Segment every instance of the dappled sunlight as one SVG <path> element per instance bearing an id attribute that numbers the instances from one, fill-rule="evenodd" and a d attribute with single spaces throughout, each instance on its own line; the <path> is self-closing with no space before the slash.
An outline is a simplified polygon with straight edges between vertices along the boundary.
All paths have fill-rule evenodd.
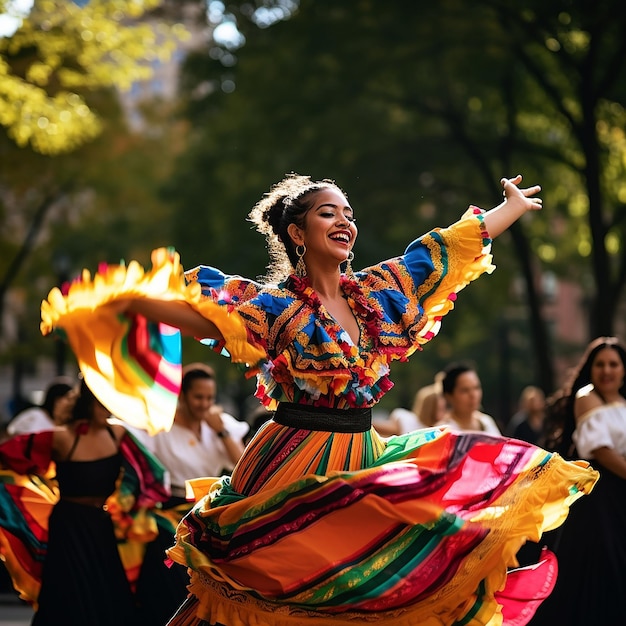
<path id="1" fill-rule="evenodd" d="M 11 2 L 6 7 L 8 15 L 2 16 L 5 27 L 13 17 L 14 32 L 0 40 L 0 122 L 19 147 L 29 146 L 40 154 L 53 155 L 71 151 L 97 137 L 103 128 L 97 113 L 78 92 L 112 87 L 127 91 L 135 81 L 145 80 L 152 75 L 151 63 L 169 58 L 176 46 L 176 40 L 186 37 L 186 30 L 180 25 L 152 24 L 133 21 L 160 4 L 159 0 L 147 0 L 143 2 L 111 3 L 93 0 L 82 7 L 73 2 L 52 2 L 43 0 L 32 7 L 26 2 Z M 22 68 L 12 67 L 17 58 Z"/>

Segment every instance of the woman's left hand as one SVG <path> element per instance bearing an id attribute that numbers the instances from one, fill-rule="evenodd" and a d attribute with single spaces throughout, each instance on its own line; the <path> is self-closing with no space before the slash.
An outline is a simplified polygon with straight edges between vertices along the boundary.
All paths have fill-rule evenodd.
<path id="1" fill-rule="evenodd" d="M 522 176 L 518 175 L 510 179 L 504 178 L 500 181 L 504 189 L 503 195 L 508 203 L 518 203 L 523 210 L 540 210 L 542 207 L 542 199 L 534 196 L 541 191 L 541 187 L 537 185 L 527 188 L 521 189 L 517 186 L 522 182 Z"/>
<path id="2" fill-rule="evenodd" d="M 500 181 L 503 188 L 504 201 L 497 206 L 483 214 L 484 224 L 489 234 L 492 239 L 498 236 L 529 210 L 538 210 L 542 208 L 542 199 L 535 195 L 542 190 L 539 184 L 522 190 L 518 187 L 522 180 L 522 176 L 518 175 L 509 179 L 503 177 Z"/>

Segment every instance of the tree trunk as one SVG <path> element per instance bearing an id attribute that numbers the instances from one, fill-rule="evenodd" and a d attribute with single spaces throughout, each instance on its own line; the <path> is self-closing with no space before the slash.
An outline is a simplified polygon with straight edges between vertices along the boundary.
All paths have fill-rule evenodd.
<path id="1" fill-rule="evenodd" d="M 586 94 L 592 90 L 582 89 L 581 98 L 583 114 L 583 121 L 580 130 L 580 140 L 585 159 L 584 173 L 589 201 L 589 222 L 592 240 L 592 267 L 596 290 L 592 299 L 590 321 L 590 339 L 600 336 L 608 336 L 613 334 L 613 324 L 616 302 L 614 296 L 605 241 L 607 228 L 603 215 L 603 200 L 600 179 L 599 149 L 596 133 L 595 101 L 592 96 Z"/>
<path id="2" fill-rule="evenodd" d="M 517 255 L 517 258 L 525 280 L 527 299 L 526 303 L 529 316 L 532 338 L 533 353 L 537 370 L 537 383 L 547 393 L 551 393 L 554 388 L 554 377 L 552 339 L 548 334 L 546 324 L 542 312 L 542 294 L 538 293 L 537 287 L 540 283 L 532 266 L 528 242 L 519 223 L 515 223 L 509 229 Z"/>
<path id="3" fill-rule="evenodd" d="M 5 274 L 0 283 L 0 334 L 3 334 L 2 321 L 4 318 L 4 309 L 6 296 L 9 289 L 29 255 L 34 246 L 36 238 L 40 231 L 43 223 L 48 211 L 63 194 L 62 189 L 44 198 L 37 209 L 25 238 L 19 250 L 9 265 Z"/>

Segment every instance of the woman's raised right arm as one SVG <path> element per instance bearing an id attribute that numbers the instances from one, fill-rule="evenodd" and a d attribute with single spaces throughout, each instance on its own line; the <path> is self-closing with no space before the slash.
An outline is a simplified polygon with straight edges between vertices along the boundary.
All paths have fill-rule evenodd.
<path id="1" fill-rule="evenodd" d="M 151 321 L 160 322 L 179 329 L 182 334 L 197 338 L 221 341 L 223 337 L 216 325 L 204 317 L 186 302 L 179 301 L 161 300 L 146 298 L 139 298 L 126 301 L 125 311 L 142 315 Z"/>

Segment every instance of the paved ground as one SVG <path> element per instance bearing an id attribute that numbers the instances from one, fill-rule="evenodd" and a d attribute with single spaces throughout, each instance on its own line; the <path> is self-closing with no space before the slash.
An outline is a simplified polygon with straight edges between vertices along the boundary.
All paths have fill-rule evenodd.
<path id="1" fill-rule="evenodd" d="M 29 626 L 32 618 L 33 612 L 29 606 L 21 602 L 14 594 L 8 593 L 0 593 L 0 626 Z"/>

